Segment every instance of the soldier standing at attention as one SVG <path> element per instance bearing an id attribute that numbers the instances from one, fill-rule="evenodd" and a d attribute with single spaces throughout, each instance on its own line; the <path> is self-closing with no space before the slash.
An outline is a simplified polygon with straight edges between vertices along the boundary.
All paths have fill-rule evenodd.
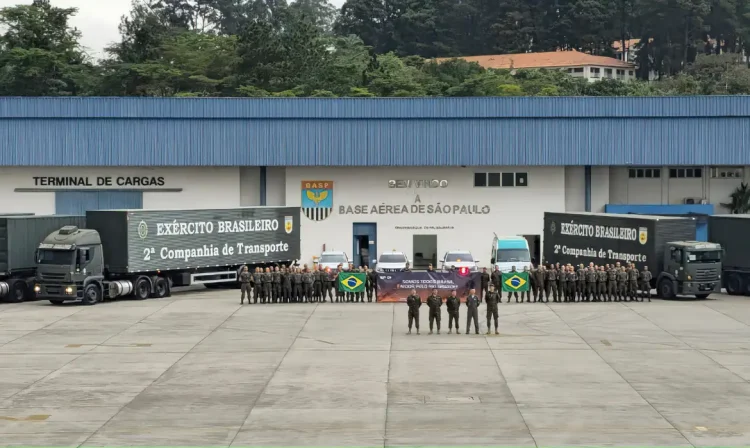
<path id="1" fill-rule="evenodd" d="M 419 309 L 422 305 L 421 298 L 416 294 L 416 290 L 412 289 L 410 294 L 407 298 L 406 302 L 408 307 L 408 334 L 411 334 L 412 325 L 415 324 L 417 334 L 419 334 Z"/>
<path id="2" fill-rule="evenodd" d="M 481 283 L 480 281 L 481 286 L 480 297 L 485 298 L 488 291 L 488 287 L 490 283 L 490 275 L 487 271 L 487 268 L 483 268 L 481 275 Z"/>
<path id="3" fill-rule="evenodd" d="M 518 291 L 509 291 L 508 294 L 506 303 L 510 303 L 511 296 L 515 296 L 515 300 L 517 304 L 519 301 Z M 511 274 L 516 274 L 517 272 L 516 267 L 512 266 L 510 273 Z"/>
<path id="4" fill-rule="evenodd" d="M 567 275 L 567 270 L 565 265 L 560 266 L 558 262 L 557 267 L 558 275 L 557 279 L 558 285 L 557 284 L 559 301 L 562 302 L 565 296 Z"/>
<path id="5" fill-rule="evenodd" d="M 618 275 L 617 279 L 618 283 L 618 296 L 617 301 L 625 301 L 627 294 L 627 288 L 628 274 L 624 267 L 618 267 Z"/>
<path id="6" fill-rule="evenodd" d="M 547 302 L 549 301 L 549 297 L 552 296 L 553 298 L 553 302 L 558 302 L 557 281 L 558 272 L 556 270 L 553 264 L 547 272 L 546 279 L 546 288 Z"/>
<path id="7" fill-rule="evenodd" d="M 583 301 L 586 295 L 586 271 L 583 264 L 579 264 L 577 271 L 577 277 L 578 281 L 577 286 L 577 294 L 580 301 Z"/>
<path id="8" fill-rule="evenodd" d="M 467 315 L 466 334 L 468 335 L 470 331 L 472 319 L 474 323 L 475 334 L 479 334 L 478 317 L 478 309 L 480 302 L 480 300 L 476 293 L 475 289 L 471 289 L 467 297 L 466 301 L 467 311 Z"/>
<path id="9" fill-rule="evenodd" d="M 340 263 L 337 268 L 333 275 L 334 280 L 333 281 L 333 285 L 336 296 L 336 303 L 343 302 L 343 298 L 344 294 L 340 288 L 340 276 L 343 271 L 343 267 Z"/>
<path id="10" fill-rule="evenodd" d="M 456 290 L 452 290 L 451 295 L 447 298 L 446 303 L 446 307 L 448 312 L 449 318 L 449 334 L 453 333 L 452 332 L 453 323 L 455 322 L 456 334 L 460 334 L 459 325 L 459 313 L 460 301 L 456 294 Z"/>
<path id="11" fill-rule="evenodd" d="M 282 286 L 282 297 L 283 303 L 291 303 L 291 292 L 292 290 L 291 275 L 287 267 L 283 267 L 281 276 Z"/>
<path id="12" fill-rule="evenodd" d="M 634 263 L 630 263 L 628 271 L 628 291 L 631 301 L 636 301 L 638 293 L 638 283 L 640 275 Z"/>
<path id="13" fill-rule="evenodd" d="M 306 268 L 302 275 L 303 292 L 304 298 L 304 302 L 309 303 L 313 302 L 312 294 L 313 284 L 313 274 L 308 270 Z"/>
<path id="14" fill-rule="evenodd" d="M 369 278 L 372 289 L 373 298 L 375 302 L 377 302 L 377 298 L 378 284 L 377 285 L 378 277 L 377 272 L 373 269 L 368 269 L 368 278 Z"/>
<path id="15" fill-rule="evenodd" d="M 531 282 L 533 282 L 533 280 L 531 274 L 530 274 L 528 266 L 524 266 L 523 271 L 526 275 L 527 279 L 529 283 L 528 287 L 525 291 L 521 291 L 521 294 L 520 299 L 522 304 L 524 301 L 524 296 L 526 299 L 526 303 L 530 303 L 531 286 Z"/>
<path id="16" fill-rule="evenodd" d="M 641 287 L 640 285 L 641 293 L 641 302 L 643 302 L 645 296 L 647 296 L 649 302 L 651 302 L 651 287 L 652 273 L 649 271 L 648 266 L 645 266 L 643 271 L 640 272 L 640 277 Z"/>
<path id="17" fill-rule="evenodd" d="M 357 300 L 362 303 L 364 303 L 365 297 L 365 290 L 356 293 Z M 361 273 L 365 274 L 365 283 L 363 286 L 367 287 L 366 286 L 367 280 L 366 272 L 364 267 L 361 266 L 358 268 L 358 272 Z"/>
<path id="18" fill-rule="evenodd" d="M 600 266 L 597 272 L 597 301 L 601 302 L 606 301 L 607 289 L 607 284 L 608 276 L 604 266 Z"/>
<path id="19" fill-rule="evenodd" d="M 611 303 L 617 295 L 617 278 L 618 274 L 616 269 L 611 265 L 607 270 L 607 289 L 608 299 Z"/>
<path id="20" fill-rule="evenodd" d="M 247 266 L 243 266 L 241 270 L 240 277 L 239 279 L 241 284 L 241 305 L 244 304 L 245 297 L 247 293 L 248 304 L 250 304 L 251 292 L 251 285 L 252 277 Z"/>
<path id="21" fill-rule="evenodd" d="M 298 266 L 294 271 L 293 278 L 293 297 L 295 302 L 299 304 L 302 300 L 303 294 L 302 273 L 301 270 Z"/>
<path id="22" fill-rule="evenodd" d="M 272 298 L 274 303 L 281 303 L 281 273 L 278 266 L 273 268 L 272 277 Z"/>
<path id="23" fill-rule="evenodd" d="M 544 265 L 540 264 L 537 269 L 535 278 L 536 278 L 537 289 L 536 293 L 538 293 L 538 302 L 545 302 L 546 280 L 546 269 Z M 548 295 L 546 301 L 548 303 Z"/>
<path id="24" fill-rule="evenodd" d="M 259 267 L 256 267 L 254 271 L 252 276 L 253 282 L 253 302 L 257 304 L 262 292 L 261 271 Z"/>
<path id="25" fill-rule="evenodd" d="M 428 266 L 426 273 L 427 272 L 434 273 L 435 271 L 435 270 L 432 263 L 431 262 Z"/>
<path id="26" fill-rule="evenodd" d="M 366 266 L 364 266 L 365 276 L 365 286 L 367 298 L 368 302 L 372 302 L 372 283 L 370 273 L 370 269 Z"/>
<path id="27" fill-rule="evenodd" d="M 537 275 L 541 266 L 532 265 L 529 276 L 530 286 L 530 290 L 533 296 L 533 302 L 536 303 L 539 289 Z"/>
<path id="28" fill-rule="evenodd" d="M 501 291 L 502 278 L 502 274 L 500 270 L 499 271 L 499 267 L 495 266 L 495 268 L 490 277 L 491 282 L 494 286 L 496 291 Z"/>
<path id="29" fill-rule="evenodd" d="M 490 334 L 491 330 L 491 321 L 494 317 L 494 322 L 495 334 L 499 334 L 498 331 L 498 302 L 501 302 L 501 297 L 495 291 L 493 286 L 490 286 L 488 294 L 485 298 L 485 302 L 487 306 L 486 313 L 487 330 L 487 334 Z"/>
<path id="30" fill-rule="evenodd" d="M 586 302 L 595 301 L 596 297 L 597 289 L 597 279 L 598 277 L 596 269 L 594 266 L 590 266 L 587 270 L 586 275 Z"/>
<path id="31" fill-rule="evenodd" d="M 576 302 L 577 284 L 578 278 L 574 267 L 569 265 L 568 264 L 566 278 L 567 282 L 565 292 L 565 302 Z"/>
<path id="32" fill-rule="evenodd" d="M 433 334 L 433 323 L 436 323 L 437 329 L 437 334 L 440 334 L 441 318 L 441 314 L 442 298 L 438 294 L 438 290 L 433 288 L 432 295 L 428 296 L 427 303 L 429 310 L 429 321 L 430 333 L 428 334 Z"/>

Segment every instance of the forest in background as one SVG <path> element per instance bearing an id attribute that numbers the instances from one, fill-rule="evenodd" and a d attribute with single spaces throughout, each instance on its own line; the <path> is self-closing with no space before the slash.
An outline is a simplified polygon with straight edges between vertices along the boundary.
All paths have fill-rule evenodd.
<path id="1" fill-rule="evenodd" d="M 325 0 L 143 0 L 134 0 L 130 13 L 120 21 L 120 41 L 109 44 L 104 59 L 93 60 L 80 45 L 80 32 L 69 25 L 76 9 L 55 7 L 49 0 L 34 0 L 32 4 L 0 8 L 0 96 L 81 96 L 296 97 L 537 96 L 632 96 L 750 94 L 750 70 L 742 54 L 750 54 L 750 0 L 347 0 L 339 10 Z M 458 59 L 436 65 L 431 58 L 532 52 L 576 50 L 603 56 L 614 56 L 613 42 L 640 38 L 637 53 L 638 75 L 642 80 L 655 73 L 657 81 L 604 80 L 591 83 L 558 70 L 487 70 Z"/>

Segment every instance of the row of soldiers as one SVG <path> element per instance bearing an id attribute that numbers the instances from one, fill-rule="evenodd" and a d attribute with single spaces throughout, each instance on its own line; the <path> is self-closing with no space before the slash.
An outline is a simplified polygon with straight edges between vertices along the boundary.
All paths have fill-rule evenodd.
<path id="1" fill-rule="evenodd" d="M 450 295 L 444 300 L 438 293 L 438 289 L 433 289 L 432 294 L 427 298 L 426 303 L 429 309 L 429 322 L 430 334 L 433 334 L 434 326 L 440 335 L 441 323 L 441 306 L 445 303 L 449 318 L 448 328 L 451 335 L 455 323 L 456 334 L 460 334 L 459 317 L 461 303 L 456 290 L 452 290 Z M 487 334 L 491 333 L 491 323 L 494 319 L 494 332 L 498 335 L 498 304 L 502 301 L 500 293 L 496 291 L 494 285 L 490 284 L 485 295 L 487 328 Z M 467 312 L 466 330 L 465 334 L 469 334 L 473 323 L 475 334 L 479 334 L 478 309 L 482 300 L 476 293 L 476 289 L 471 289 L 465 300 Z M 419 335 L 419 310 L 422 304 L 421 298 L 417 295 L 416 290 L 412 289 L 411 294 L 407 297 L 408 315 L 408 333 L 411 334 L 414 324 Z"/>
<path id="2" fill-rule="evenodd" d="M 564 265 L 559 264 L 541 265 L 532 269 L 524 268 L 531 284 L 528 291 L 521 292 L 520 301 L 530 302 L 533 294 L 533 302 L 548 302 L 551 296 L 554 302 L 624 301 L 651 300 L 651 286 L 652 274 L 647 266 L 640 272 L 632 262 L 625 265 L 618 262 L 601 266 L 590 263 L 588 267 L 581 264 L 576 268 L 570 264 Z M 491 284 L 498 291 L 502 291 L 502 273 L 497 269 L 490 275 L 485 268 L 481 278 L 482 289 L 485 294 Z M 519 303 L 519 292 L 509 292 L 507 298 L 508 303 L 513 295 Z M 515 266 L 511 272 L 516 272 Z"/>
<path id="3" fill-rule="evenodd" d="M 326 302 L 329 298 L 331 303 L 336 302 L 364 302 L 365 294 L 368 302 L 372 302 L 374 295 L 376 298 L 377 278 L 375 272 L 365 266 L 356 268 L 352 265 L 345 271 L 343 265 L 338 265 L 337 269 L 333 270 L 329 268 L 321 269 L 315 265 L 311 270 L 306 264 L 302 267 L 288 266 L 269 268 L 256 267 L 252 274 L 247 266 L 243 266 L 239 277 L 241 292 L 241 305 L 247 297 L 247 304 L 254 303 L 309 303 Z M 340 291 L 337 283 L 338 275 L 345 272 L 355 272 L 366 273 L 365 291 L 354 293 Z"/>

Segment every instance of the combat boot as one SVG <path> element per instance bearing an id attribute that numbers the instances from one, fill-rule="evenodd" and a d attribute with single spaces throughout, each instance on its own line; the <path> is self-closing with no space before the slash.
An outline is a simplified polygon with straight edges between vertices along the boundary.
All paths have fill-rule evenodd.
<path id="1" fill-rule="evenodd" d="M 495 331 L 495 335 L 499 335 L 499 333 L 496 327 Z"/>
<path id="2" fill-rule="evenodd" d="M 488 329 L 486 333 L 488 335 L 492 334 L 491 333 L 490 329 Z"/>
<path id="3" fill-rule="evenodd" d="M 449 333 L 447 334 L 452 334 L 452 329 L 449 329 Z"/>

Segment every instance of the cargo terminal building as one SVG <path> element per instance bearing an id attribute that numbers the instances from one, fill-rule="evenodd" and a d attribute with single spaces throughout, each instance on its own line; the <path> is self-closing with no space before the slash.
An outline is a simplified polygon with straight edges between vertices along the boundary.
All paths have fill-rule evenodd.
<path id="1" fill-rule="evenodd" d="M 447 250 L 469 250 L 482 265 L 488 265 L 494 235 L 524 235 L 539 260 L 544 212 L 605 211 L 656 214 L 709 214 L 727 211 L 721 206 L 741 183 L 750 181 L 750 101 L 749 97 L 686 97 L 678 98 L 465 98 L 391 99 L 191 99 L 128 98 L 0 98 L 0 142 L 4 151 L 0 166 L 0 213 L 79 214 L 95 209 L 142 209 L 221 208 L 262 205 L 301 206 L 302 262 L 309 263 L 324 250 L 344 250 L 356 264 L 371 263 L 382 251 L 403 251 L 417 267 L 438 261 Z"/>

